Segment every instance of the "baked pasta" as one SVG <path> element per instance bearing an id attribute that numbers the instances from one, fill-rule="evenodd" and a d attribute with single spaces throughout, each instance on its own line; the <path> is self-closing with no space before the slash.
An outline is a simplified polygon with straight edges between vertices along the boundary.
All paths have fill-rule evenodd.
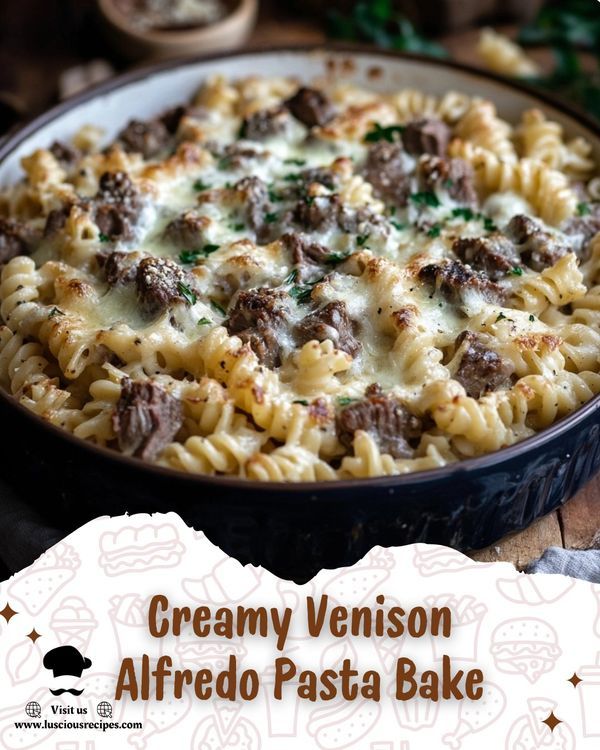
<path id="1" fill-rule="evenodd" d="M 0 288 L 0 377 L 3 388 L 36 414 L 84 439 L 160 465 L 191 473 L 231 475 L 262 481 L 306 481 L 379 476 L 431 469 L 507 446 L 532 436 L 600 393 L 600 208 L 590 144 L 581 139 L 567 141 L 561 127 L 534 109 L 513 125 L 500 118 L 492 102 L 450 91 L 440 99 L 412 89 L 381 94 L 321 81 L 305 87 L 290 79 L 252 77 L 234 82 L 218 77 L 205 81 L 192 102 L 145 121 L 131 121 L 108 146 L 94 127 L 84 127 L 70 143 L 57 142 L 22 159 L 25 179 L 0 194 L 0 251 L 3 264 Z"/>

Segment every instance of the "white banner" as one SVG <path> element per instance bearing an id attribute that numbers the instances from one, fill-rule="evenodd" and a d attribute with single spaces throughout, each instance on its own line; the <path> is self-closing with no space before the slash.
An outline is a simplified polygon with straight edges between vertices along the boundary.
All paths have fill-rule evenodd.
<path id="1" fill-rule="evenodd" d="M 564 577 L 520 574 L 508 563 L 480 564 L 449 548 L 419 544 L 395 549 L 376 548 L 351 568 L 323 572 L 301 587 L 259 569 L 238 564 L 174 514 L 97 519 L 77 531 L 0 587 L 0 747 L 13 750 L 37 747 L 66 750 L 190 748 L 194 750 L 323 749 L 410 750 L 504 748 L 511 750 L 598 748 L 600 744 L 600 587 Z"/>

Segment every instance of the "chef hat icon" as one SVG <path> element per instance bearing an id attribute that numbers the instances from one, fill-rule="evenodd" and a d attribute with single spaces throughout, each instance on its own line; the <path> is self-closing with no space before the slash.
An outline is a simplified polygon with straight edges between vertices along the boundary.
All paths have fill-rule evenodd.
<path id="1" fill-rule="evenodd" d="M 88 669 L 92 663 L 90 659 L 81 655 L 77 648 L 70 645 L 64 645 L 53 649 L 44 655 L 43 666 L 48 669 L 52 670 L 54 678 L 66 675 L 80 677 L 84 669 Z"/>

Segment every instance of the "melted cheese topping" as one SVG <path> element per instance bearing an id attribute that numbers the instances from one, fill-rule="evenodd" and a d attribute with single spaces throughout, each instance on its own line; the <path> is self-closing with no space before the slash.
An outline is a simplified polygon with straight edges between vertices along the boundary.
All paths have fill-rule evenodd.
<path id="1" fill-rule="evenodd" d="M 5 328 L 3 384 L 32 409 L 87 439 L 112 446 L 122 443 L 113 419 L 124 378 L 151 381 L 183 401 L 184 422 L 154 459 L 181 470 L 236 474 L 256 479 L 304 480 L 392 473 L 430 468 L 519 441 L 574 408 L 598 390 L 598 308 L 595 298 L 597 251 L 587 249 L 587 266 L 577 268 L 582 236 L 550 227 L 541 220 L 517 183 L 499 191 L 476 180 L 480 205 L 467 205 L 448 179 L 423 187 L 422 166 L 427 157 L 399 148 L 407 118 L 401 93 L 379 96 L 345 88 L 327 92 L 336 107 L 335 118 L 324 126 L 309 127 L 288 113 L 270 134 L 268 116 L 262 137 L 239 136 L 243 122 L 270 108 L 278 108 L 296 89 L 294 82 L 280 79 L 230 82 L 218 79 L 205 84 L 173 134 L 146 158 L 118 141 L 105 151 L 81 153 L 65 164 L 48 150 L 28 158 L 28 178 L 1 198 L 6 214 L 36 234 L 33 269 L 25 258 L 6 265 L 0 290 Z M 460 265 L 471 279 L 448 289 L 442 273 L 433 284 L 421 269 L 457 262 L 455 241 L 461 238 L 497 238 L 516 214 L 536 218 L 538 232 L 561 246 L 562 251 L 541 269 L 528 259 L 535 251 L 521 248 L 522 258 L 496 276 L 491 295 L 485 265 Z M 406 437 L 406 455 L 389 455 L 377 419 L 358 427 L 351 450 L 336 432 L 335 415 L 364 398 L 365 390 L 376 382 L 385 398 L 422 420 L 420 437 Z M 99 180 L 105 172 L 126 172 L 136 190 L 139 209 L 127 232 L 104 236 L 95 222 Z M 136 263 L 151 257 L 168 259 L 183 274 L 166 304 L 150 317 L 135 278 Z M 244 333 L 230 323 L 244 291 L 275 289 L 284 305 L 274 318 L 255 316 Z M 406 180 L 406 201 L 398 200 L 366 169 L 371 150 L 388 141 L 399 161 L 391 181 Z M 343 308 L 348 325 L 327 340 L 303 342 L 302 321 L 333 303 Z M 298 264 L 285 234 L 324 248 L 321 262 Z M 109 280 L 103 264 L 112 253 L 121 253 L 134 270 L 126 280 Z M 198 229 L 191 244 L 180 241 L 172 225 L 187 215 Z M 468 366 L 468 357 L 500 364 L 507 378 L 494 381 L 495 364 L 489 372 L 489 389 L 468 381 L 486 379 L 485 361 Z M 38 359 L 16 367 L 14 358 L 30 338 L 39 343 Z M 50 232 L 48 217 L 52 210 L 64 211 L 65 224 Z M 461 131 L 441 101 L 435 114 Z M 349 329 L 357 343 L 353 352 L 344 339 Z M 322 214 L 322 221 L 301 218 L 311 212 Z M 264 337 L 263 324 L 272 329 L 275 338 Z M 27 323 L 19 295 L 28 307 Z"/>

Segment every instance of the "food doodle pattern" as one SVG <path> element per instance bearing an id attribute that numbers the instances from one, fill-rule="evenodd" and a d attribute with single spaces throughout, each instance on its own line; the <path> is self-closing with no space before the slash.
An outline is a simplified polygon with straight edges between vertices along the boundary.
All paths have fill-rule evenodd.
<path id="1" fill-rule="evenodd" d="M 323 571 L 303 586 L 277 578 L 266 570 L 239 564 L 173 514 L 98 519 L 83 527 L 0 586 L 0 685 L 0 745 L 3 749 L 100 750 L 124 746 L 139 750 L 162 750 L 170 746 L 190 750 L 418 750 L 479 750 L 482 744 L 512 750 L 597 750 L 600 728 L 600 587 L 560 576 L 525 576 L 506 563 L 477 564 L 457 551 L 421 544 L 395 549 L 375 548 L 350 568 Z M 447 607 L 452 614 L 451 637 L 413 637 L 361 632 L 336 637 L 326 628 L 315 638 L 305 617 L 307 596 L 319 601 L 327 596 L 328 614 L 336 608 L 424 610 Z M 190 611 L 265 607 L 270 611 L 292 611 L 289 632 L 278 650 L 276 633 L 235 633 L 226 638 L 212 631 L 201 637 L 185 622 L 179 635 L 170 630 L 162 637 L 152 637 L 147 626 L 150 602 L 158 593 L 166 596 L 170 607 L 189 607 Z M 428 669 L 442 676 L 445 660 L 451 659 L 454 671 L 481 669 L 484 679 L 480 700 L 430 699 L 425 695 L 398 701 L 396 694 L 396 669 L 403 657 L 415 663 L 418 676 Z M 193 684 L 184 685 L 182 697 L 174 697 L 175 670 L 225 672 L 231 655 L 236 656 L 238 674 L 253 669 L 259 676 L 258 694 L 253 700 L 196 697 Z M 347 661 L 358 671 L 357 685 L 369 669 L 381 675 L 380 701 L 361 695 L 347 701 L 340 691 L 330 700 L 299 698 L 302 671 L 340 671 Z M 145 654 L 153 670 L 159 658 L 171 657 L 173 673 L 165 676 L 163 700 L 157 700 L 153 682 L 148 699 L 114 698 L 123 659 L 131 658 L 141 684 Z M 92 663 L 72 684 L 80 694 L 52 695 L 43 657 L 49 650 L 71 645 Z M 94 729 L 32 728 L 25 731 L 14 726 L 39 711 L 42 720 L 70 710 L 93 721 L 106 714 L 112 722 L 141 723 L 103 732 Z M 276 698 L 275 659 L 290 658 L 299 668 Z"/>

